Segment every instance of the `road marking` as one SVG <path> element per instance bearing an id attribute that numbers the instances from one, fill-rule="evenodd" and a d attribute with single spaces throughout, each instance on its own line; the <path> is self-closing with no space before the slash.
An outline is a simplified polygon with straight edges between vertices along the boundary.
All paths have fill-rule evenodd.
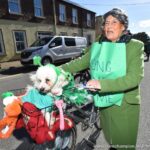
<path id="1" fill-rule="evenodd" d="M 0 76 L 0 80 L 11 78 L 23 75 L 22 73 L 18 74 L 12 75 L 1 77 Z"/>

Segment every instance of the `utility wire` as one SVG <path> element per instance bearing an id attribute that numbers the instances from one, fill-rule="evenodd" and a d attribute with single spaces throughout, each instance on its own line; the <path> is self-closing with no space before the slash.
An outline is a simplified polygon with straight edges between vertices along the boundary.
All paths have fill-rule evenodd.
<path id="1" fill-rule="evenodd" d="M 116 5 L 125 6 L 129 5 L 127 6 L 132 5 L 145 5 L 150 4 L 150 2 L 144 2 L 140 3 L 120 3 L 108 4 L 104 4 L 96 3 L 98 4 L 94 3 L 89 4 L 83 3 L 80 4 L 82 5 L 93 5 L 106 6 L 112 6 Z"/>

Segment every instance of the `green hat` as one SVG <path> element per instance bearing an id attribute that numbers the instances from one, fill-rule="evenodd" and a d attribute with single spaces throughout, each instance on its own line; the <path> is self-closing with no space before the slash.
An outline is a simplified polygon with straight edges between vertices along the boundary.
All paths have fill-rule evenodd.
<path id="1" fill-rule="evenodd" d="M 10 96 L 14 96 L 14 94 L 13 93 L 8 91 L 8 92 L 1 93 L 3 94 L 1 95 L 2 99 L 3 99 Z"/>

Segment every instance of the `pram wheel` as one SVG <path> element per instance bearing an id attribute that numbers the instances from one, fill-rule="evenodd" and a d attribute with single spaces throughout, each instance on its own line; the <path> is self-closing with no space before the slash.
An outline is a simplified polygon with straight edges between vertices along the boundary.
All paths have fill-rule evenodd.
<path id="1" fill-rule="evenodd" d="M 77 137 L 76 132 L 76 128 L 74 127 L 69 130 L 65 131 L 58 131 L 56 134 L 56 138 L 54 142 L 50 141 L 51 142 L 47 142 L 43 144 L 35 144 L 35 145 L 33 149 L 34 150 L 73 150 L 75 149 L 76 139 L 77 138 L 76 135 Z"/>
<path id="2" fill-rule="evenodd" d="M 76 135 L 76 129 L 74 126 L 72 129 L 65 131 L 58 131 L 56 135 L 55 144 L 55 145 L 54 149 L 69 150 L 73 150 L 75 149 L 76 139 L 77 138 Z"/>

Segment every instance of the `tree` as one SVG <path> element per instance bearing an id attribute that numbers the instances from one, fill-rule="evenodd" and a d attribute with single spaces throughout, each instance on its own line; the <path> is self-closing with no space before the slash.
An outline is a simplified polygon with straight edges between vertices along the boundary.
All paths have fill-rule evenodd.
<path id="1" fill-rule="evenodd" d="M 144 49 L 145 55 L 147 58 L 143 61 L 149 61 L 150 53 L 150 37 L 148 36 L 149 35 L 144 32 L 139 32 L 141 33 L 133 34 L 132 37 L 138 40 L 141 40 L 144 44 Z"/>
<path id="2" fill-rule="evenodd" d="M 133 38 L 141 41 L 146 45 L 148 43 L 150 43 L 150 38 L 146 32 L 142 32 L 138 33 L 132 35 Z"/>

